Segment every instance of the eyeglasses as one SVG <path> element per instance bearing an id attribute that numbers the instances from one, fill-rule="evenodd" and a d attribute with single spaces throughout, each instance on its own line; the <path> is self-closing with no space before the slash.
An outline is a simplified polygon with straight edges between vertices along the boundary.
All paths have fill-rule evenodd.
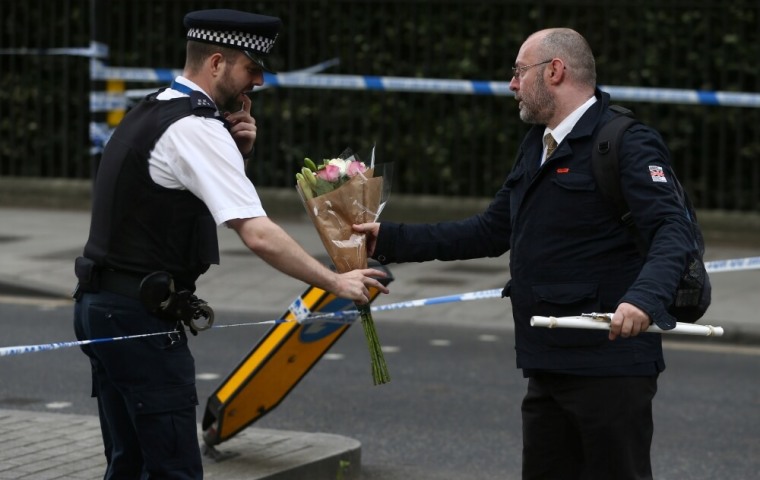
<path id="1" fill-rule="evenodd" d="M 512 67 L 513 77 L 518 80 L 527 70 L 533 67 L 549 63 L 554 59 L 550 59 L 541 62 L 525 66 L 516 66 Z"/>

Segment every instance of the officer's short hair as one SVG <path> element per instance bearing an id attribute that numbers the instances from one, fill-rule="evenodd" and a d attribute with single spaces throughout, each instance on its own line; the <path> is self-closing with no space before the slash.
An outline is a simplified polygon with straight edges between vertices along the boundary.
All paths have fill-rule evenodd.
<path id="1" fill-rule="evenodd" d="M 192 72 L 198 72 L 202 67 L 206 59 L 215 53 L 221 53 L 227 62 L 234 63 L 242 53 L 241 51 L 234 49 L 217 45 L 192 41 L 188 41 L 186 49 L 186 59 L 185 68 Z"/>

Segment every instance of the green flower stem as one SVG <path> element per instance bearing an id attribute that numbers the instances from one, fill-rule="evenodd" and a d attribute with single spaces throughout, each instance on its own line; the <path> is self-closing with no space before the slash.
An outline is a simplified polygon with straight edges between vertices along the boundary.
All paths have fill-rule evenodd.
<path id="1" fill-rule="evenodd" d="M 372 316 L 370 306 L 366 304 L 364 305 L 357 305 L 368 346 L 372 369 L 372 373 L 374 385 L 384 384 L 390 382 L 390 378 L 388 370 L 381 347 Z"/>

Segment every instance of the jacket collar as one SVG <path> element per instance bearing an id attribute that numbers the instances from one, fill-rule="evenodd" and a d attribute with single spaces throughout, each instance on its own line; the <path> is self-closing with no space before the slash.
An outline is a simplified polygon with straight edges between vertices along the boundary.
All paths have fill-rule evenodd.
<path id="1" fill-rule="evenodd" d="M 579 120 L 575 126 L 567 136 L 566 139 L 571 139 L 580 138 L 593 135 L 594 131 L 599 123 L 604 112 L 608 109 L 610 102 L 610 98 L 609 94 L 596 88 L 595 91 L 597 102 L 589 108 Z"/>
<path id="2" fill-rule="evenodd" d="M 552 158 L 557 158 L 572 153 L 568 141 L 580 138 L 592 136 L 604 113 L 608 109 L 610 101 L 609 94 L 596 88 L 595 93 L 597 100 L 583 115 L 562 142 L 554 153 Z M 526 135 L 521 147 L 522 156 L 530 158 L 536 157 L 540 158 L 540 150 L 542 147 L 542 137 L 545 129 L 545 125 L 533 125 Z"/>

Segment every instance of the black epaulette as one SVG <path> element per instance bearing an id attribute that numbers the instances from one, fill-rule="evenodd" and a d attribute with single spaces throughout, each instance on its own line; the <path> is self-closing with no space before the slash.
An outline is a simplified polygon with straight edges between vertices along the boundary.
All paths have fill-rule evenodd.
<path id="1" fill-rule="evenodd" d="M 207 116 L 214 117 L 216 112 L 216 107 L 213 101 L 204 94 L 202 92 L 193 90 L 189 95 L 191 109 L 193 110 L 193 114 L 200 116 Z"/>
<path id="2" fill-rule="evenodd" d="M 193 115 L 219 120 L 228 131 L 230 129 L 230 125 L 224 117 L 217 115 L 217 109 L 213 101 L 200 91 L 192 91 L 189 95 L 191 110 Z"/>

